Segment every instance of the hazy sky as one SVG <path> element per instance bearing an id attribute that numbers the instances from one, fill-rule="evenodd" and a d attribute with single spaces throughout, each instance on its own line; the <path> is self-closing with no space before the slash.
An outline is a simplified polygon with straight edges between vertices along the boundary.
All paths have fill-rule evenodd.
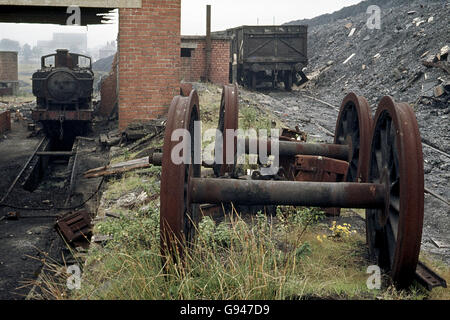
<path id="1" fill-rule="evenodd" d="M 275 19 L 275 24 L 282 24 L 289 21 L 305 18 L 311 18 L 321 14 L 333 12 L 343 7 L 361 2 L 361 0 L 278 0 L 182 0 L 181 31 L 182 35 L 200 35 L 205 34 L 206 24 L 206 4 L 212 4 L 212 31 L 218 31 L 242 25 L 252 25 L 261 24 L 272 25 Z M 88 32 L 88 46 L 92 47 L 104 44 L 108 41 L 117 39 L 117 24 L 109 25 L 94 25 L 86 27 L 63 26 L 49 25 L 0 23 L 0 39 L 9 38 L 24 43 L 36 44 L 37 40 L 51 40 L 53 32 Z"/>

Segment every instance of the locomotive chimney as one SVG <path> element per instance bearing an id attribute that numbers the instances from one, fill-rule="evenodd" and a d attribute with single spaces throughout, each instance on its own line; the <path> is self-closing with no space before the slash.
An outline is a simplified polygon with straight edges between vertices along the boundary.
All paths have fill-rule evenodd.
<path id="1" fill-rule="evenodd" d="M 211 64 L 211 50 L 212 52 L 211 45 L 211 5 L 207 5 L 207 15 L 206 36 L 206 80 L 210 82 Z"/>
<path id="2" fill-rule="evenodd" d="M 55 63 L 55 67 L 68 67 L 69 50 L 65 49 L 58 49 L 56 50 Z"/>

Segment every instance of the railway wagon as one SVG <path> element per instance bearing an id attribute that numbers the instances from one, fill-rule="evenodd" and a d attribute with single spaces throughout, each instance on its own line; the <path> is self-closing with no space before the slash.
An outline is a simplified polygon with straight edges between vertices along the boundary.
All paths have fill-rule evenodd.
<path id="1" fill-rule="evenodd" d="M 92 100 L 94 75 L 91 64 L 91 58 L 81 54 L 70 53 L 65 49 L 59 49 L 53 54 L 46 55 L 41 58 L 41 69 L 34 73 L 32 77 L 33 89 L 33 93 L 36 97 L 37 106 L 32 114 L 33 120 L 41 122 L 48 136 L 60 136 L 60 141 L 63 137 L 68 138 L 73 138 L 77 135 L 83 135 L 89 127 L 93 117 L 93 111 Z"/>
<path id="2" fill-rule="evenodd" d="M 307 25 L 284 25 L 282 26 L 243 26 L 226 30 L 227 34 L 231 39 L 230 75 L 240 84 L 255 89 L 259 83 L 271 81 L 274 88 L 278 82 L 284 82 L 285 90 L 290 91 L 293 83 L 303 82 L 307 80 L 302 70 L 308 63 L 307 54 Z"/>

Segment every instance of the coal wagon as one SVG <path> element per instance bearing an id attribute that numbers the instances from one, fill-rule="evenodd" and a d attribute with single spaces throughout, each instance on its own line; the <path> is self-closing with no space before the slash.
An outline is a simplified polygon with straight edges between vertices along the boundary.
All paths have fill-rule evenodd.
<path id="1" fill-rule="evenodd" d="M 307 25 L 284 25 L 282 26 L 243 26 L 227 30 L 227 35 L 231 38 L 230 61 L 230 72 L 232 83 L 234 79 L 239 83 L 255 89 L 257 85 L 263 82 L 271 82 L 274 88 L 278 82 L 283 82 L 286 90 L 290 91 L 293 83 L 303 82 L 307 80 L 302 70 L 308 64 L 307 53 Z"/>

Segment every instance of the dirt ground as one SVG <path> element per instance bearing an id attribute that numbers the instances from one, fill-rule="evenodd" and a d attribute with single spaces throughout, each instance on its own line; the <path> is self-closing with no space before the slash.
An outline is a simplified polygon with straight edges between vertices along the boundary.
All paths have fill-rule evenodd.
<path id="1" fill-rule="evenodd" d="M 38 218 L 34 219 L 23 219 L 15 221 L 0 221 L 0 299 L 23 299 L 29 290 L 29 288 L 15 289 L 36 276 L 41 266 L 40 260 L 32 259 L 41 257 L 40 250 L 48 251 L 52 242 L 56 236 L 53 230 L 53 219 L 43 218 Z M 12 122 L 12 131 L 6 134 L 6 138 L 0 139 L 0 173 L 1 177 L 0 182 L 0 194 L 2 199 L 10 185 L 36 147 L 40 139 L 38 138 L 27 138 L 28 132 L 24 124 Z M 8 208 L 0 208 L 1 217 L 8 212 L 15 210 Z"/>
<path id="2" fill-rule="evenodd" d="M 71 207 L 76 206 L 91 198 L 86 207 L 95 212 L 97 206 L 95 194 L 101 183 L 100 179 L 83 180 L 82 175 L 85 170 L 106 164 L 108 154 L 93 140 L 82 140 L 79 144 L 79 154 L 76 183 L 71 200 L 66 205 L 67 193 L 67 170 L 64 165 L 60 168 L 56 166 L 52 172 L 33 193 L 21 189 L 12 192 L 5 202 L 14 206 L 34 208 L 49 206 L 49 210 L 28 210 L 0 207 L 0 217 L 11 211 L 19 212 L 20 216 L 19 220 L 0 220 L 0 299 L 25 299 L 32 288 L 32 282 L 37 279 L 45 260 L 63 265 L 70 260 L 70 253 L 64 242 L 55 229 L 56 218 L 67 211 L 54 210 L 50 207 Z M 13 122 L 12 130 L 0 142 L 0 171 L 1 175 L 0 184 L 0 197 L 3 198 L 12 182 L 33 152 L 42 137 L 28 138 L 29 133 L 26 129 L 26 125 Z M 95 137 L 97 132 L 90 134 Z"/>

